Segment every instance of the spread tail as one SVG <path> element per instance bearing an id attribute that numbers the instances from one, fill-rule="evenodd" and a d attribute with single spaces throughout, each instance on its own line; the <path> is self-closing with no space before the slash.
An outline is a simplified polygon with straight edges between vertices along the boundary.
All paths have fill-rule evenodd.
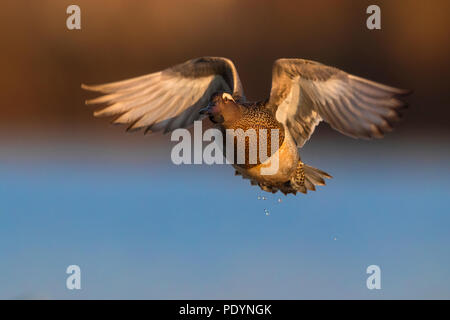
<path id="1" fill-rule="evenodd" d="M 325 172 L 316 168 L 307 165 L 300 161 L 298 161 L 297 167 L 290 180 L 289 180 L 284 183 L 275 185 L 266 184 L 253 179 L 243 174 L 238 171 L 235 171 L 235 175 L 241 175 L 245 179 L 250 179 L 251 185 L 259 185 L 260 188 L 265 191 L 275 193 L 278 191 L 280 191 L 286 195 L 290 193 L 296 194 L 298 192 L 305 193 L 309 190 L 316 191 L 315 185 L 325 185 L 325 178 L 331 179 L 333 177 Z"/>

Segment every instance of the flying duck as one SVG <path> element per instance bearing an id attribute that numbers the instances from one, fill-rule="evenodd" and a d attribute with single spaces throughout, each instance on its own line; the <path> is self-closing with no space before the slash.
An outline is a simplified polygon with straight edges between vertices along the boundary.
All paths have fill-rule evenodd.
<path id="1" fill-rule="evenodd" d="M 102 108 L 94 112 L 95 117 L 115 116 L 114 124 L 128 124 L 128 130 L 146 129 L 144 133 L 162 131 L 166 133 L 179 128 L 189 127 L 194 121 L 208 117 L 219 130 L 230 129 L 267 129 L 267 136 L 273 128 L 279 130 L 278 150 L 268 150 L 269 157 L 251 164 L 247 160 L 243 163 L 233 165 L 237 174 L 250 181 L 252 185 L 258 185 L 262 190 L 274 193 L 280 191 L 285 194 L 315 190 L 315 185 L 325 185 L 325 178 L 332 178 L 328 173 L 302 163 L 299 150 L 311 136 L 319 122 L 324 121 L 342 134 L 355 138 L 380 138 L 392 129 L 392 123 L 400 119 L 400 110 L 407 105 L 399 98 L 411 92 L 371 81 L 314 61 L 299 59 L 278 59 L 273 64 L 271 89 L 269 98 L 258 102 L 247 102 L 236 67 L 230 59 L 219 57 L 199 57 L 158 72 L 122 81 L 98 85 L 81 85 L 84 89 L 103 93 L 100 97 L 86 101 L 86 105 L 103 104 Z M 274 174 L 262 175 L 260 170 L 270 165 L 275 156 L 279 162 L 278 169 Z"/>

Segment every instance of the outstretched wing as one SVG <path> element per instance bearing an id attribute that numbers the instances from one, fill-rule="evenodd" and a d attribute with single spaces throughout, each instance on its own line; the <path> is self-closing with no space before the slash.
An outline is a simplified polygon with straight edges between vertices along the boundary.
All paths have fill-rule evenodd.
<path id="1" fill-rule="evenodd" d="M 229 59 L 217 57 L 200 57 L 158 72 L 135 78 L 101 85 L 82 85 L 83 89 L 104 93 L 105 95 L 86 101 L 86 104 L 107 104 L 103 108 L 94 112 L 95 117 L 119 116 L 112 122 L 119 124 L 129 124 L 128 130 L 146 128 L 145 132 L 163 130 L 167 132 L 182 127 L 187 127 L 200 117 L 198 111 L 207 104 L 211 96 L 217 91 L 229 92 L 236 100 L 245 100 L 242 86 L 234 64 Z"/>
<path id="2" fill-rule="evenodd" d="M 297 143 L 298 147 L 302 147 L 312 134 L 317 124 L 323 120 L 330 124 L 336 130 L 351 137 L 364 138 L 382 137 L 384 133 L 392 130 L 391 122 L 399 119 L 398 109 L 407 105 L 398 98 L 410 92 L 381 84 L 352 75 L 338 69 L 312 61 L 300 59 L 279 59 L 273 64 L 272 85 L 268 106 L 274 110 L 277 120 L 281 122 L 287 127 Z"/>

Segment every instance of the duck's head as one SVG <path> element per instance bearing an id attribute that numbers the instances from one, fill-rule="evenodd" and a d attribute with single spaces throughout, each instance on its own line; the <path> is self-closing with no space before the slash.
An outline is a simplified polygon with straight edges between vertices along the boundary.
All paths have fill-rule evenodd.
<path id="1" fill-rule="evenodd" d="M 220 92 L 213 94 L 210 100 L 208 106 L 200 110 L 199 113 L 208 115 L 210 120 L 214 123 L 219 124 L 225 124 L 230 123 L 238 119 L 241 115 L 241 109 L 239 105 L 235 101 L 231 94 L 224 92 Z"/>

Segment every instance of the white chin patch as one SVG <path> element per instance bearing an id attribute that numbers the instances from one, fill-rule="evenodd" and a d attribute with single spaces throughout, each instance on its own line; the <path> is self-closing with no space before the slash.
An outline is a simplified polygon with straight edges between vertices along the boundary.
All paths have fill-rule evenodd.
<path id="1" fill-rule="evenodd" d="M 223 93 L 222 95 L 222 99 L 226 99 L 230 100 L 234 102 L 234 100 L 232 96 L 228 93 Z"/>

